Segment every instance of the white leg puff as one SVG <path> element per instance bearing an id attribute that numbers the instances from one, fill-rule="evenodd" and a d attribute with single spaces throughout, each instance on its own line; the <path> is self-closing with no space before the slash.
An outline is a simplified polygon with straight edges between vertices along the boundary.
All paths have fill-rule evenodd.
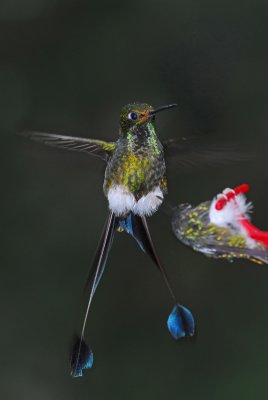
<path id="1" fill-rule="evenodd" d="M 121 186 L 113 186 L 108 192 L 108 196 L 109 207 L 111 211 L 113 211 L 116 216 L 124 215 L 125 214 L 132 210 L 136 202 L 134 195 L 132 193 Z"/>
<path id="2" fill-rule="evenodd" d="M 141 216 L 149 216 L 153 214 L 159 207 L 162 204 L 163 200 L 163 194 L 162 190 L 158 187 L 155 188 L 155 189 L 146 195 L 141 197 L 136 203 L 134 206 L 133 210 L 134 214 Z"/>
<path id="3" fill-rule="evenodd" d="M 137 202 L 134 196 L 130 191 L 119 185 L 120 186 L 114 186 L 109 190 L 107 195 L 108 199 L 109 205 L 110 210 L 113 211 L 116 216 L 123 216 L 131 211 L 135 214 L 141 216 L 149 216 L 153 214 L 159 207 L 163 201 L 163 192 L 158 186 L 146 195 L 142 196 Z"/>

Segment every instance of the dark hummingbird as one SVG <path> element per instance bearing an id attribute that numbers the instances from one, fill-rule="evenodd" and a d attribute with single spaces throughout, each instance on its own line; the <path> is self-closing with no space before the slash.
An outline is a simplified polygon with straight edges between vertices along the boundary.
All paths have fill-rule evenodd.
<path id="1" fill-rule="evenodd" d="M 85 327 L 90 306 L 96 289 L 103 274 L 115 231 L 125 231 L 135 239 L 142 250 L 149 255 L 161 273 L 174 303 L 174 307 L 167 321 L 168 328 L 172 336 L 176 339 L 189 336 L 193 336 L 195 328 L 192 313 L 185 307 L 178 304 L 164 268 L 155 250 L 147 224 L 146 217 L 155 213 L 161 205 L 168 190 L 165 158 L 165 154 L 172 157 L 173 154 L 179 155 L 183 163 L 187 157 L 187 152 L 192 158 L 193 150 L 187 141 L 171 140 L 161 143 L 156 132 L 155 119 L 157 113 L 175 107 L 175 103 L 155 108 L 145 103 L 132 103 L 123 107 L 120 114 L 120 122 L 119 137 L 116 142 L 109 142 L 95 139 L 81 138 L 63 135 L 37 132 L 27 132 L 23 134 L 36 141 L 70 150 L 74 150 L 87 153 L 101 158 L 106 162 L 106 166 L 103 189 L 108 202 L 109 214 L 96 252 L 85 288 L 86 293 L 90 293 L 80 335 L 75 337 L 71 352 L 71 376 L 82 376 L 83 369 L 92 367 L 93 361 L 93 353 L 84 341 Z"/>

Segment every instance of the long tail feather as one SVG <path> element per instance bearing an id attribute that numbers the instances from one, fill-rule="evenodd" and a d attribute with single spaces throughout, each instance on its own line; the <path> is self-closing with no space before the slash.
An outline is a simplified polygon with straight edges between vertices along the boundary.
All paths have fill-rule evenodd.
<path id="1" fill-rule="evenodd" d="M 177 340 L 186 337 L 193 337 L 195 330 L 195 325 L 193 317 L 191 312 L 185 307 L 177 304 L 173 309 L 168 318 L 167 322 L 167 326 L 170 333 L 175 340 Z"/>
<path id="2" fill-rule="evenodd" d="M 91 350 L 83 339 L 75 334 L 73 338 L 71 354 L 70 362 L 71 366 L 71 376 L 74 377 L 82 377 L 83 375 L 83 370 L 91 368 L 93 364 L 93 354 L 92 350 Z"/>
<path id="3" fill-rule="evenodd" d="M 91 285 L 90 293 L 84 318 L 80 337 L 75 337 L 75 339 L 72 346 L 70 359 L 71 371 L 71 376 L 78 377 L 83 375 L 83 370 L 87 368 L 91 368 L 93 363 L 93 354 L 87 345 L 84 340 L 84 334 L 88 315 L 94 294 L 104 271 L 107 259 L 114 235 L 116 218 L 112 212 L 110 212 L 98 247 L 92 264 L 90 276 L 87 285 Z"/>
<path id="4" fill-rule="evenodd" d="M 175 303 L 176 303 L 176 298 L 174 293 L 172 289 L 166 272 L 156 252 L 149 230 L 146 219 L 145 217 L 142 217 L 141 220 L 145 235 L 145 239 L 147 251 L 148 253 L 154 261 L 157 267 L 161 273 L 163 277 L 165 283 L 171 295 L 171 296 Z"/>
<path id="5" fill-rule="evenodd" d="M 113 213 L 110 213 L 104 226 L 94 257 L 84 288 L 84 293 L 88 293 L 89 289 L 90 291 L 93 283 L 96 272 L 96 269 L 98 264 L 98 260 L 102 259 L 102 268 L 99 269 L 98 276 L 95 283 L 94 293 L 97 288 L 105 268 L 110 249 L 113 241 L 114 233 L 116 229 L 117 223 L 117 217 L 115 217 Z M 110 231 L 108 233 L 107 231 L 110 218 L 112 218 Z M 105 242 L 107 242 L 104 254 L 103 253 L 103 249 Z M 109 243 L 109 248 L 108 246 Z"/>
<path id="6" fill-rule="evenodd" d="M 141 249 L 150 256 L 153 261 L 157 267 L 161 272 L 164 270 L 158 257 L 154 246 L 151 238 L 147 223 L 145 217 L 141 217 L 130 213 L 126 218 L 122 218 L 118 220 L 118 225 L 135 239 Z M 164 273 L 166 276 L 165 272 Z"/>
<path id="7" fill-rule="evenodd" d="M 118 219 L 118 225 L 133 237 L 144 252 L 148 254 L 161 273 L 164 281 L 175 305 L 169 316 L 167 323 L 168 329 L 174 339 L 193 336 L 195 331 L 195 323 L 191 312 L 185 307 L 177 303 L 177 301 L 169 280 L 166 272 L 156 252 L 149 230 L 146 219 L 147 218 L 138 216 L 131 213 L 124 219 Z"/>
<path id="8" fill-rule="evenodd" d="M 161 273 L 164 281 L 170 293 L 175 305 L 167 320 L 167 326 L 170 333 L 175 340 L 180 339 L 186 337 L 190 337 L 194 335 L 195 331 L 195 324 L 193 316 L 190 310 L 180 304 L 178 304 L 166 272 L 156 252 L 149 230 L 145 216 L 141 220 L 144 230 L 146 237 L 147 248 L 149 251 L 150 256 L 151 256 Z"/>
<path id="9" fill-rule="evenodd" d="M 167 286 L 173 300 L 176 304 L 176 299 L 173 291 L 170 284 L 166 273 L 164 267 L 163 267 L 157 254 L 150 234 L 146 219 L 145 217 L 141 217 L 130 213 L 127 218 L 119 220 L 119 226 L 123 229 L 133 237 L 137 242 L 142 250 L 149 255 L 161 273 Z"/>

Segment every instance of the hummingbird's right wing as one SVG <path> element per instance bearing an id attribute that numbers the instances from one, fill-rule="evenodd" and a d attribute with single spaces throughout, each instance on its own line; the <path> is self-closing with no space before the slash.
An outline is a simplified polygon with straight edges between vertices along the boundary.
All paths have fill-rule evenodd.
<path id="1" fill-rule="evenodd" d="M 233 144 L 217 144 L 205 143 L 202 138 L 190 137 L 188 138 L 182 137 L 177 139 L 170 139 L 162 141 L 167 162 L 167 167 L 175 167 L 173 170 L 180 172 L 182 168 L 186 169 L 205 166 L 219 166 L 242 161 L 248 161 L 254 157 L 254 154 L 248 154 Z"/>
<path id="2" fill-rule="evenodd" d="M 110 156 L 115 148 L 115 142 L 108 142 L 100 140 L 94 139 L 75 137 L 64 135 L 47 133 L 35 131 L 27 131 L 20 134 L 31 139 L 37 142 L 43 143 L 47 145 L 69 150 L 73 150 L 87 153 L 101 158 L 106 162 Z"/>

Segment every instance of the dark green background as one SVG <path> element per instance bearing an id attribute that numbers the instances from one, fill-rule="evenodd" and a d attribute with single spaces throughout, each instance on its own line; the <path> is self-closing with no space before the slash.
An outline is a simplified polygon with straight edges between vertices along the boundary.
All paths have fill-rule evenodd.
<path id="1" fill-rule="evenodd" d="M 243 399 L 264 399 L 268 393 L 268 269 L 243 261 L 232 264 L 210 260 L 184 247 L 172 237 L 168 215 L 160 212 L 149 220 L 153 236 L 180 301 L 192 310 L 196 318 L 198 332 L 196 338 L 176 343 L 171 339 L 166 328 L 166 318 L 172 307 L 161 277 L 148 257 L 140 252 L 132 239 L 122 233 L 116 237 L 105 275 L 94 300 L 87 331 L 89 341 L 95 352 L 95 367 L 81 379 L 69 378 L 68 347 L 78 313 L 83 284 L 107 213 L 107 203 L 102 191 L 104 165 L 101 161 L 82 154 L 64 152 L 36 144 L 14 134 L 22 128 L 27 128 L 114 140 L 118 133 L 118 117 L 121 106 L 134 100 L 148 102 L 156 105 L 177 102 L 179 107 L 158 117 L 159 138 L 177 137 L 195 134 L 212 143 L 233 141 L 258 155 L 253 161 L 219 168 L 198 169 L 175 176 L 170 181 L 169 203 L 189 202 L 196 203 L 210 198 L 225 187 L 247 182 L 251 185 L 250 197 L 256 206 L 254 221 L 262 228 L 268 227 L 267 202 L 268 98 L 267 71 L 267 0 L 243 1 L 182 0 L 104 1 L 69 0 L 0 0 L 0 86 L 2 199 L 1 302 L 1 399 L 54 400 L 84 399 L 102 400 L 197 399 L 208 400 Z"/>

